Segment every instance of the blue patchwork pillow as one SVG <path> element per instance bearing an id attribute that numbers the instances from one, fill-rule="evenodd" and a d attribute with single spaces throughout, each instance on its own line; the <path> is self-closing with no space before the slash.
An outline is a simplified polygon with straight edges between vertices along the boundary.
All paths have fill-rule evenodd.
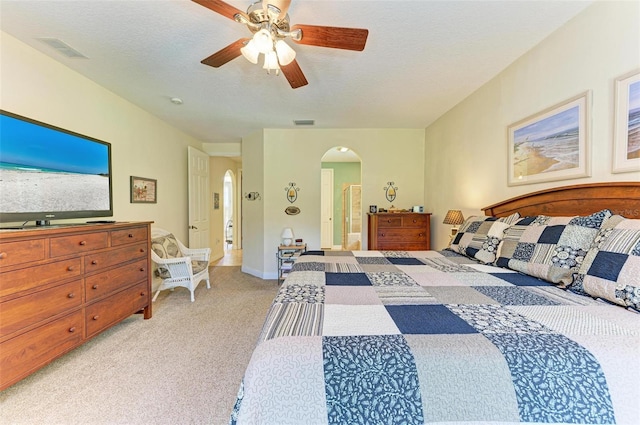
<path id="1" fill-rule="evenodd" d="M 589 250 L 574 282 L 568 289 L 574 292 L 589 295 L 596 298 L 601 298 L 614 303 L 640 311 L 640 220 L 627 219 L 616 214 L 606 222 Z"/>
<path id="2" fill-rule="evenodd" d="M 571 284 L 592 244 L 599 232 L 602 225 L 613 214 L 608 210 L 603 210 L 589 216 L 581 217 L 551 217 L 543 215 L 523 218 L 506 230 L 502 246 L 495 264 L 500 267 L 508 268 L 565 287 Z"/>
<path id="3" fill-rule="evenodd" d="M 450 249 L 454 251 L 487 264 L 493 263 L 496 258 L 496 254 L 502 241 L 505 230 L 521 216 L 517 212 L 509 216 L 500 218 L 487 216 L 471 216 L 467 218 L 451 243 Z"/>

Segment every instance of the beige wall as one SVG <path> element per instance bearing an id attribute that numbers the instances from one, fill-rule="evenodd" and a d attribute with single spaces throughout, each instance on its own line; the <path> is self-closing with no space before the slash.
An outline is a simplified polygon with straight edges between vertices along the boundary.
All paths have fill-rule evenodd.
<path id="1" fill-rule="evenodd" d="M 447 209 L 462 209 L 465 216 L 482 213 L 480 208 L 517 195 L 552 187 L 583 183 L 609 181 L 640 181 L 640 172 L 612 174 L 614 79 L 640 67 L 640 2 L 619 2 L 601 1 L 595 3 L 518 60 L 426 129 L 425 134 L 425 197 L 427 208 L 434 213 L 432 224 L 432 245 L 439 250 L 448 244 L 448 225 L 441 224 Z M 591 177 L 510 187 L 507 186 L 507 126 L 587 90 L 592 90 L 591 126 Z"/>
<path id="2" fill-rule="evenodd" d="M 257 136 L 243 142 L 244 193 L 261 186 L 262 201 L 244 201 L 244 205 L 253 209 L 244 208 L 243 269 L 263 278 L 276 278 L 275 254 L 283 227 L 292 227 L 297 238 L 303 238 L 310 249 L 320 249 L 320 190 L 321 160 L 327 150 L 339 146 L 350 147 L 362 160 L 362 202 L 365 209 L 372 204 L 387 208 L 392 205 L 385 199 L 383 187 L 391 180 L 399 188 L 395 206 L 403 209 L 424 202 L 424 129 L 305 129 L 301 130 L 265 129 Z M 285 215 L 284 209 L 291 204 L 286 198 L 285 188 L 289 182 L 295 182 L 300 189 L 295 205 L 301 209 L 301 213 L 294 216 Z M 248 226 L 258 226 L 259 222 L 263 231 L 249 232 Z M 367 245 L 366 230 L 363 239 L 363 247 Z M 362 222 L 366 223 L 366 210 Z"/>
<path id="3" fill-rule="evenodd" d="M 157 226 L 171 230 L 183 241 L 188 241 L 187 172 L 187 146 L 200 147 L 201 143 L 165 123 L 56 61 L 24 44 L 3 32 L 0 39 L 1 85 L 0 108 L 5 110 L 108 142 L 112 144 L 112 161 L 114 213 L 113 219 L 120 221 L 154 221 Z M 131 204 L 129 193 L 131 175 L 156 179 L 158 184 L 158 204 Z"/>

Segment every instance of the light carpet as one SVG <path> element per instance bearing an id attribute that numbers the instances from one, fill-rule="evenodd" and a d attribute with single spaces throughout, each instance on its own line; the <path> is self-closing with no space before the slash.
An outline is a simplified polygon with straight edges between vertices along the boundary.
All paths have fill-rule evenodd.
<path id="1" fill-rule="evenodd" d="M 13 386 L 0 393 L 0 424 L 227 424 L 243 374 L 259 335 L 267 310 L 275 296 L 278 286 L 275 280 L 267 281 L 242 273 L 239 267 L 211 267 L 211 290 L 202 281 L 195 293 L 195 302 L 191 303 L 187 289 L 179 288 L 174 291 L 163 291 L 153 305 L 153 319 L 144 321 L 140 315 L 134 315 Z"/>

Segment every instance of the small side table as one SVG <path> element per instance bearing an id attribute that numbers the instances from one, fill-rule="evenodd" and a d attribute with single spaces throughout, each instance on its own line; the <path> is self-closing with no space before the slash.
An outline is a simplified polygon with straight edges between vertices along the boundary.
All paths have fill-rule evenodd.
<path id="1" fill-rule="evenodd" d="M 278 274 L 278 284 L 282 283 L 292 269 L 293 265 L 300 255 L 306 251 L 307 244 L 300 245 L 293 245 L 289 246 L 283 245 L 279 245 L 276 253 Z"/>

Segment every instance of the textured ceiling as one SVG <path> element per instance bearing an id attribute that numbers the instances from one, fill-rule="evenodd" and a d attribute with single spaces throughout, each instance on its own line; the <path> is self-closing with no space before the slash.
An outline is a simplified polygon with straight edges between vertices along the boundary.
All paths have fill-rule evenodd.
<path id="1" fill-rule="evenodd" d="M 239 38 L 251 36 L 247 28 L 188 0 L 166 0 L 16 1 L 0 0 L 0 28 L 6 32 L 205 143 L 238 142 L 245 136 L 261 128 L 294 128 L 293 119 L 314 119 L 316 128 L 425 128 L 431 123 L 589 5 L 593 1 L 473 1 L 368 1 L 360 0 L 324 1 L 293 0 L 289 12 L 292 23 L 364 28 L 370 29 L 367 44 L 363 53 L 289 43 L 297 52 L 297 60 L 310 84 L 293 91 L 282 75 L 275 77 L 240 57 L 217 69 L 202 65 L 200 61 Z M 83 54 L 89 59 L 69 59 L 41 41 L 41 37 L 58 38 Z M 230 4 L 245 11 L 250 2 L 230 0 Z M 178 107 L 170 102 L 171 97 L 180 97 L 184 103 Z"/>

